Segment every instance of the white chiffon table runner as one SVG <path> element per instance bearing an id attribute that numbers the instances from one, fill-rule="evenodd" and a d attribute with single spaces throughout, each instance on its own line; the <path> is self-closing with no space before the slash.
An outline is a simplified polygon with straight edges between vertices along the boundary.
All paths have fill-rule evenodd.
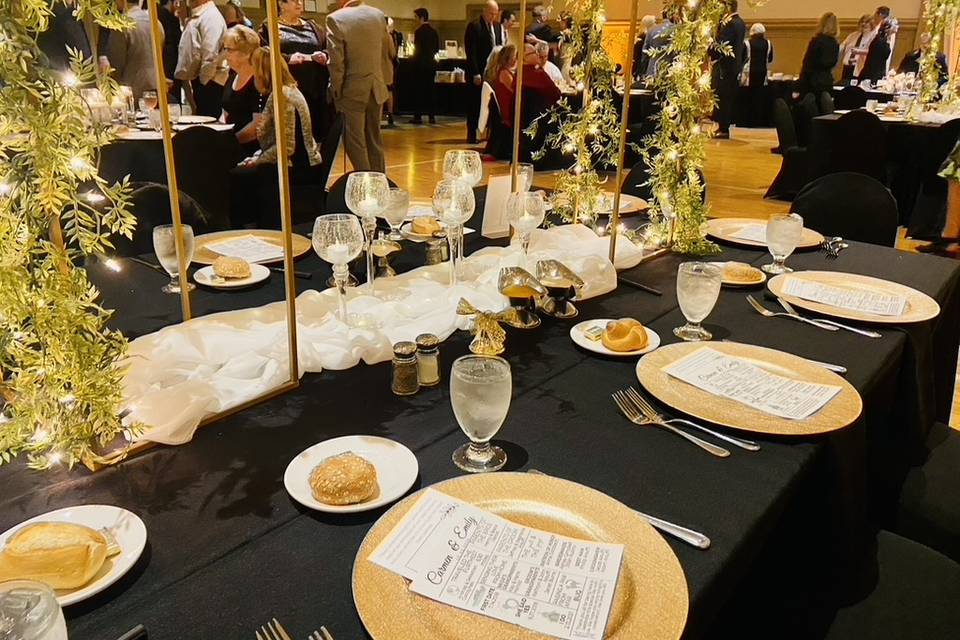
<path id="1" fill-rule="evenodd" d="M 173 445 L 188 442 L 204 417 L 233 408 L 278 387 L 290 378 L 285 301 L 259 307 L 202 316 L 136 339 L 130 345 L 124 389 L 128 423 L 139 422 L 148 426 L 140 439 Z M 349 369 L 362 361 L 370 365 L 391 359 L 394 342 L 413 339 L 421 333 L 434 333 L 443 341 L 458 329 L 469 329 L 471 318 L 456 315 L 457 302 L 463 297 L 481 310 L 502 310 L 509 301 L 497 291 L 500 267 L 517 266 L 521 261 L 519 246 L 485 248 L 464 259 L 461 284 L 449 287 L 449 263 L 422 267 L 395 277 L 376 280 L 376 297 L 370 296 L 366 285 L 348 291 L 348 312 L 375 320 L 376 328 L 352 328 L 336 318 L 336 290 L 308 290 L 296 297 L 299 372 Z M 609 293 L 617 287 L 616 270 L 636 266 L 643 256 L 640 249 L 627 240 L 617 243 L 616 268 L 609 260 L 609 238 L 599 237 L 584 225 L 567 225 L 533 232 L 527 269 L 533 273 L 537 259 L 555 259 L 564 263 L 585 281 L 579 300 Z"/>

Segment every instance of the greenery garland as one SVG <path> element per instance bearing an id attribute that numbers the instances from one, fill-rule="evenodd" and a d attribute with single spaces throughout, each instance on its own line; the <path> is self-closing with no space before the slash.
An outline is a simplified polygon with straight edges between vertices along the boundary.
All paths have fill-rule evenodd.
<path id="1" fill-rule="evenodd" d="M 98 75 L 93 61 L 72 50 L 69 72 L 54 71 L 37 45 L 37 36 L 46 30 L 53 10 L 49 0 L 0 0 L 0 275 L 0 370 L 5 403 L 0 414 L 0 464 L 22 453 L 32 468 L 44 468 L 60 463 L 71 466 L 82 460 L 97 459 L 96 450 L 125 431 L 117 412 L 121 401 L 123 370 L 117 366 L 128 345 L 120 333 L 106 328 L 110 313 L 99 305 L 99 293 L 76 263 L 111 249 L 110 235 L 131 237 L 135 222 L 127 201 L 130 189 L 126 182 L 110 185 L 96 174 L 98 149 L 111 138 L 105 125 L 91 125 L 89 110 L 79 91 L 84 86 L 97 86 L 109 101 L 118 87 L 108 77 Z M 89 15 L 97 25 L 114 30 L 130 28 L 130 20 L 118 12 L 114 0 L 78 0 L 66 3 L 79 21 Z"/>
<path id="2" fill-rule="evenodd" d="M 921 80 L 920 101 L 923 105 L 936 102 L 941 99 L 939 81 L 940 72 L 937 63 L 937 56 L 943 42 L 943 37 L 947 26 L 953 24 L 960 13 L 960 0 L 925 0 L 924 4 L 925 26 L 925 31 L 931 35 L 931 42 L 927 50 L 922 52 L 919 62 L 919 72 Z"/>
<path id="3" fill-rule="evenodd" d="M 571 78 L 578 90 L 583 91 L 584 102 L 576 107 L 565 97 L 556 107 L 538 118 L 524 132 L 533 139 L 541 126 L 548 126 L 553 130 L 546 136 L 543 148 L 533 152 L 533 160 L 541 159 L 549 149 L 560 150 L 566 156 L 572 157 L 571 168 L 558 173 L 554 194 L 555 212 L 566 222 L 593 222 L 601 211 L 610 208 L 601 202 L 603 180 L 599 176 L 595 167 L 616 165 L 619 148 L 620 118 L 614 102 L 615 65 L 602 45 L 603 28 L 606 22 L 603 0 L 569 0 L 565 7 L 575 26 L 568 34 L 568 48 L 573 61 L 581 61 L 571 69 Z"/>

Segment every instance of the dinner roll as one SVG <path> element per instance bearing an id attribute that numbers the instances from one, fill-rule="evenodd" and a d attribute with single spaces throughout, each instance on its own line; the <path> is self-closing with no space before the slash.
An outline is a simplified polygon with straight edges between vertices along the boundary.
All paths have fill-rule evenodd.
<path id="1" fill-rule="evenodd" d="M 219 256 L 212 265 L 215 274 L 221 278 L 232 279 L 241 279 L 251 277 L 251 269 L 248 262 L 240 258 L 229 256 Z"/>
<path id="2" fill-rule="evenodd" d="M 609 350 L 617 352 L 629 352 L 643 349 L 647 346 L 649 339 L 646 331 L 640 322 L 631 318 L 625 318 L 609 322 L 601 337 L 602 344 Z"/>
<path id="3" fill-rule="evenodd" d="M 332 505 L 344 505 L 360 503 L 376 495 L 378 491 L 377 475 L 375 467 L 367 460 L 351 452 L 347 452 L 324 459 L 311 473 L 309 482 L 314 498 L 322 503 Z"/>
<path id="4" fill-rule="evenodd" d="M 87 584 L 101 568 L 108 554 L 108 541 L 100 532 L 85 526 L 69 523 L 42 522 L 25 526 L 13 534 L 0 554 L 0 582 L 8 580 L 33 580 L 45 583 L 54 589 L 73 589 Z"/>

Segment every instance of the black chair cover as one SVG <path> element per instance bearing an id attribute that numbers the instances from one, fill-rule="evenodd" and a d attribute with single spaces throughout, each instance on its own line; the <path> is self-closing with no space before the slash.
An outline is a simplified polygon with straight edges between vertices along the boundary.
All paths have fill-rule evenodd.
<path id="1" fill-rule="evenodd" d="M 933 138 L 935 142 L 920 154 L 921 160 L 919 170 L 921 182 L 915 205 L 908 219 L 901 220 L 901 224 L 908 227 L 908 236 L 919 239 L 936 239 L 940 237 L 945 223 L 946 217 L 948 184 L 946 179 L 938 175 L 940 168 L 950 153 L 960 137 L 960 119 L 955 119 L 941 125 L 939 135 Z"/>
<path id="2" fill-rule="evenodd" d="M 819 100 L 819 105 L 820 115 L 828 115 L 834 113 L 835 109 L 835 102 L 833 97 L 830 92 L 825 91 L 821 93 Z"/>
<path id="3" fill-rule="evenodd" d="M 130 198 L 130 208 L 138 222 L 131 240 L 118 235 L 111 238 L 115 246 L 115 254 L 119 256 L 132 256 L 153 253 L 153 228 L 158 225 L 171 224 L 172 220 L 169 191 L 166 185 L 154 183 L 132 183 L 133 189 Z M 222 230 L 227 227 L 212 224 L 208 215 L 193 198 L 181 191 L 179 195 L 179 204 L 182 223 L 192 226 L 195 236 L 214 231 Z"/>
<path id="4" fill-rule="evenodd" d="M 819 115 L 819 108 L 816 97 L 811 93 L 809 93 L 793 107 L 793 117 L 798 139 L 798 145 L 802 147 L 808 147 L 811 139 L 811 134 L 812 120 Z"/>
<path id="5" fill-rule="evenodd" d="M 192 126 L 173 135 L 172 142 L 179 190 L 194 199 L 209 215 L 214 224 L 227 229 L 230 219 L 230 205 L 229 172 L 242 157 L 242 150 L 232 131 L 221 132 L 205 126 Z"/>
<path id="6" fill-rule="evenodd" d="M 894 247 L 897 234 L 898 218 L 896 202 L 888 189 L 874 178 L 858 173 L 845 172 L 826 175 L 806 185 L 793 201 L 792 210 L 804 217 L 805 226 L 828 236 L 839 236 L 846 239 Z"/>
<path id="7" fill-rule="evenodd" d="M 491 96 L 489 107 L 488 124 L 488 139 L 484 152 L 498 160 L 510 160 L 512 156 L 512 128 L 507 127 L 503 124 L 500 110 L 497 102 L 495 96 Z"/>
<path id="8" fill-rule="evenodd" d="M 878 180 L 884 184 L 888 183 L 886 164 L 887 160 L 887 131 L 877 116 L 864 110 L 855 110 L 841 116 L 833 128 L 829 146 L 828 159 L 825 173 L 850 172 L 862 173 Z"/>
<path id="9" fill-rule="evenodd" d="M 850 85 L 843 88 L 837 95 L 835 101 L 835 108 L 843 110 L 853 110 L 863 108 L 866 104 L 868 97 L 867 92 L 858 86 L 854 86 Z"/>
<path id="10" fill-rule="evenodd" d="M 809 174 L 808 157 L 806 148 L 799 145 L 791 111 L 785 100 L 779 98 L 773 103 L 772 116 L 777 130 L 780 152 L 782 156 L 782 161 L 780 170 L 768 189 L 764 197 L 789 201 L 793 199 L 802 187 L 806 184 Z"/>

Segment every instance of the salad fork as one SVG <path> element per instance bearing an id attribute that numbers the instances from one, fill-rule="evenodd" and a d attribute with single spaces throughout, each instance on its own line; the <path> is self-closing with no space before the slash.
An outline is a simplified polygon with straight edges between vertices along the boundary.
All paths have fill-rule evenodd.
<path id="1" fill-rule="evenodd" d="M 787 318 L 817 327 L 821 329 L 838 332 L 839 328 L 830 325 L 822 324 L 816 321 L 808 319 L 804 317 L 783 312 L 773 312 L 764 307 L 751 295 L 747 295 L 746 298 L 748 302 L 757 312 L 766 317 L 780 317 Z"/>
<path id="2" fill-rule="evenodd" d="M 654 425 L 666 429 L 700 447 L 715 456 L 723 458 L 731 455 L 728 450 L 701 439 L 661 420 L 654 420 L 642 414 L 632 403 L 626 394 L 621 391 L 617 391 L 612 396 L 616 404 L 627 419 L 635 424 L 642 426 Z"/>

